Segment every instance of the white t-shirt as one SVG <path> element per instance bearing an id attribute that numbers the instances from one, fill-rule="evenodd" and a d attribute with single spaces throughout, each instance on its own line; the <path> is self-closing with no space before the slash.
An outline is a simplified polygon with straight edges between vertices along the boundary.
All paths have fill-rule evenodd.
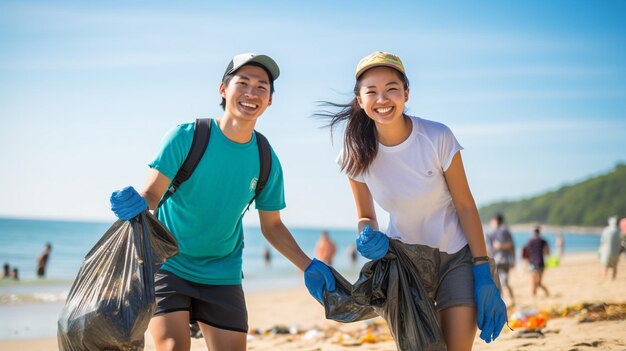
<path id="1" fill-rule="evenodd" d="M 391 215 L 386 233 L 389 237 L 400 240 L 405 243 L 426 245 L 448 253 L 455 253 L 466 245 L 467 241 L 460 224 L 444 175 L 456 153 L 463 149 L 449 128 L 443 124 L 411 116 L 413 130 L 407 140 L 398 145 L 390 147 L 379 144 L 377 154 L 367 172 L 358 175 L 352 179 L 367 185 L 375 201 Z M 336 162 L 341 165 L 343 154 L 341 152 Z"/>

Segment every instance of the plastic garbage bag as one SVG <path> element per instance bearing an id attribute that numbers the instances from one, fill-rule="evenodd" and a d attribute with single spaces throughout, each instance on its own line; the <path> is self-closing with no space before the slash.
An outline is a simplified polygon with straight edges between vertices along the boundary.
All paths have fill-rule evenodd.
<path id="1" fill-rule="evenodd" d="M 335 290 L 331 292 L 324 291 L 323 299 L 323 303 L 325 310 L 325 315 L 327 319 L 331 319 L 340 322 L 347 323 L 374 318 L 380 316 L 371 305 L 357 303 L 352 295 L 353 286 L 333 268 L 329 266 L 335 279 Z"/>
<path id="2" fill-rule="evenodd" d="M 326 318 L 342 322 L 351 322 L 371 318 L 379 315 L 386 320 L 399 350 L 446 350 L 443 335 L 437 320 L 433 302 L 439 281 L 440 259 L 439 250 L 423 245 L 409 245 L 396 240 L 390 240 L 389 252 L 381 259 L 366 263 L 361 270 L 359 278 L 353 286 L 333 269 L 337 288 L 334 292 L 325 292 L 324 299 Z M 461 262 L 450 262 L 448 266 L 449 271 Z"/>
<path id="3" fill-rule="evenodd" d="M 177 242 L 169 231 L 149 212 L 145 211 L 130 221 L 116 221 L 107 231 L 86 256 L 70 291 L 58 321 L 58 342 L 60 350 L 144 350 L 144 335 L 155 308 L 154 283 L 154 270 L 167 259 L 178 252 Z"/>

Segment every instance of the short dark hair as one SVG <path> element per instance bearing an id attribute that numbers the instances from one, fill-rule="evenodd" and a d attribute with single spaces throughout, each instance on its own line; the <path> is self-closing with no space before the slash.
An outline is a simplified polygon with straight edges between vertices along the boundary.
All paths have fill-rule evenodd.
<path id="1" fill-rule="evenodd" d="M 274 80 L 272 77 L 271 73 L 262 65 L 255 62 L 251 62 L 241 67 L 249 66 L 248 65 L 262 68 L 266 73 L 268 77 L 270 85 L 270 97 L 274 92 Z M 225 87 L 229 84 L 230 80 L 235 76 L 238 70 L 229 74 L 224 76 L 223 79 L 222 83 L 223 83 Z M 226 103 L 225 98 L 222 98 L 220 105 L 221 106 L 224 111 Z"/>
<path id="2" fill-rule="evenodd" d="M 497 213 L 491 218 L 495 219 L 497 224 L 500 225 L 504 223 L 504 218 L 503 214 L 499 213 Z"/>

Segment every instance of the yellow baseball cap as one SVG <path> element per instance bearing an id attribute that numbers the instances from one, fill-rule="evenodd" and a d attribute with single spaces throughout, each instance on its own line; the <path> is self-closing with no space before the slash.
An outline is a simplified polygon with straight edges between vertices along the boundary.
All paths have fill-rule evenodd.
<path id="1" fill-rule="evenodd" d="M 380 51 L 378 51 L 368 55 L 360 60 L 358 64 L 356 69 L 355 78 L 358 79 L 360 75 L 369 69 L 380 66 L 384 66 L 392 68 L 397 70 L 406 76 L 403 64 L 399 57 L 389 53 Z"/>

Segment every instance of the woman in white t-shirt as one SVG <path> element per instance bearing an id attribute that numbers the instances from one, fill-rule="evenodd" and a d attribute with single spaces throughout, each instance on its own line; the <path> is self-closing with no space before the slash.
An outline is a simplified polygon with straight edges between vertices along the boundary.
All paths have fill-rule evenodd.
<path id="1" fill-rule="evenodd" d="M 435 305 L 448 350 L 471 350 L 477 327 L 481 330 L 480 337 L 488 343 L 497 337 L 506 321 L 506 308 L 491 276 L 481 222 L 467 182 L 460 154 L 461 147 L 448 127 L 443 124 L 404 114 L 405 105 L 409 97 L 409 85 L 402 62 L 397 56 L 382 52 L 375 52 L 362 59 L 357 66 L 354 99 L 348 104 L 328 104 L 341 109 L 338 113 L 319 114 L 330 119 L 331 133 L 341 122 L 346 122 L 343 149 L 337 161 L 349 178 L 356 205 L 360 235 L 357 240 L 357 248 L 362 255 L 372 260 L 384 257 L 389 245 L 389 238 L 408 244 L 417 244 L 438 249 L 440 254 L 439 284 L 435 293 Z M 379 231 L 374 205 L 374 200 L 391 215 L 386 234 Z"/>

